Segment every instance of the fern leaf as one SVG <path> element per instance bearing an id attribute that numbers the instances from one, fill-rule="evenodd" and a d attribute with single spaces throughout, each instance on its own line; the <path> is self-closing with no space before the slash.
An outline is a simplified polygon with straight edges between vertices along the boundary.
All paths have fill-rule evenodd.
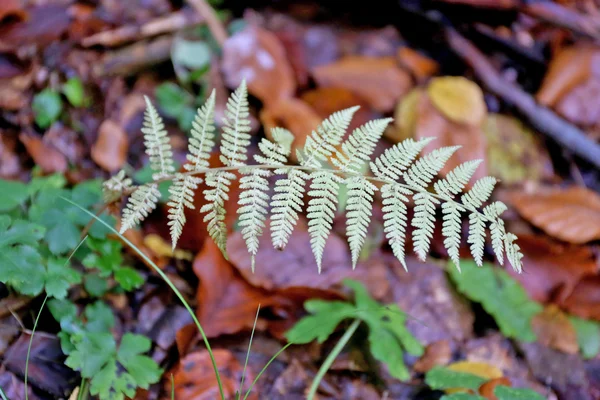
<path id="1" fill-rule="evenodd" d="M 122 212 L 122 219 L 120 232 L 121 234 L 138 224 L 147 217 L 150 212 L 155 209 L 160 196 L 160 192 L 158 189 L 158 185 L 153 183 L 140 186 L 134 191 L 130 197 L 127 205 Z"/>
<path id="2" fill-rule="evenodd" d="M 271 175 L 271 171 L 264 169 L 253 169 L 250 173 L 241 178 L 240 183 L 241 192 L 239 202 L 240 208 L 238 209 L 239 219 L 239 224 L 242 228 L 241 232 L 249 253 L 251 254 L 252 270 L 254 273 L 255 259 L 259 245 L 259 239 L 263 232 L 266 218 L 269 199 L 269 183 L 267 178 Z M 264 139 L 259 143 L 259 147 L 264 155 L 257 154 L 254 158 L 259 164 L 268 165 L 283 165 L 287 160 L 287 156 L 290 149 L 281 143 L 282 135 L 288 135 L 280 128 L 272 130 L 273 136 L 277 143 L 273 143 L 266 139 Z"/>
<path id="3" fill-rule="evenodd" d="M 386 184 L 381 188 L 384 219 L 384 231 L 394 254 L 402 264 L 405 270 L 407 270 L 405 259 L 405 240 L 407 221 L 407 208 L 406 204 L 408 200 L 407 196 L 411 195 L 412 192 L 400 185 L 394 184 Z"/>
<path id="4" fill-rule="evenodd" d="M 447 161 L 461 146 L 451 146 L 434 150 L 418 160 L 402 175 L 407 184 L 415 187 L 426 188 L 443 167 Z"/>
<path id="5" fill-rule="evenodd" d="M 471 245 L 470 247 L 471 253 L 477 265 L 480 266 L 483 264 L 483 260 L 485 240 L 485 221 L 482 215 L 478 212 L 474 212 L 469 215 L 469 234 L 467 242 Z"/>
<path id="6" fill-rule="evenodd" d="M 335 156 L 331 160 L 333 165 L 341 171 L 354 173 L 358 174 L 362 172 L 363 163 L 370 161 L 370 157 L 385 129 L 392 120 L 390 117 L 386 119 L 380 119 L 368 122 L 364 125 L 354 130 L 347 140 L 343 142 L 341 151 L 337 151 Z"/>
<path id="7" fill-rule="evenodd" d="M 346 209 L 347 211 L 347 226 L 346 230 L 352 258 L 353 269 L 355 268 L 362 248 L 364 244 L 372 214 L 372 209 L 373 197 L 377 187 L 366 179 L 361 177 L 355 177 L 347 181 L 348 193 L 348 197 Z"/>
<path id="8" fill-rule="evenodd" d="M 436 206 L 440 201 L 427 192 L 419 192 L 414 195 L 413 198 L 415 202 L 414 215 L 412 222 L 412 226 L 416 228 L 413 232 L 413 244 L 415 252 L 420 260 L 425 261 L 427 254 L 428 254 L 435 226 L 435 219 Z"/>
<path id="9" fill-rule="evenodd" d="M 470 206 L 474 208 L 479 208 L 490 197 L 495 185 L 497 181 L 495 178 L 487 176 L 489 177 L 484 177 L 475 182 L 475 183 L 471 189 L 461 197 L 462 203 L 466 206 Z"/>
<path id="10" fill-rule="evenodd" d="M 304 167 L 321 168 L 321 163 L 327 160 L 336 149 L 341 142 L 354 114 L 360 107 L 354 107 L 336 112 L 326 119 L 321 124 L 306 140 L 304 148 L 298 155 L 298 159 Z"/>
<path id="11" fill-rule="evenodd" d="M 106 181 L 102 185 L 102 189 L 103 199 L 105 203 L 111 203 L 117 200 L 122 196 L 124 192 L 130 190 L 132 187 L 132 180 L 126 176 L 126 172 L 124 170 L 120 170 L 117 174 Z"/>
<path id="12" fill-rule="evenodd" d="M 461 228 L 462 224 L 461 217 L 461 213 L 465 209 L 454 202 L 444 202 L 442 206 L 443 219 L 442 232 L 445 238 L 444 245 L 448 252 L 449 257 L 458 269 L 460 270 L 460 261 L 459 251 L 461 239 Z"/>
<path id="13" fill-rule="evenodd" d="M 311 189 L 308 193 L 311 198 L 307 207 L 308 229 L 310 237 L 311 247 L 316 260 L 319 274 L 321 271 L 322 258 L 326 242 L 332 228 L 336 208 L 338 199 L 339 184 L 341 180 L 338 176 L 331 172 L 327 171 L 319 171 L 311 174 Z"/>
<path id="14" fill-rule="evenodd" d="M 185 213 L 185 206 L 194 210 L 194 198 L 195 190 L 202 181 L 200 178 L 192 175 L 178 174 L 169 189 L 171 195 L 168 204 L 169 207 L 168 224 L 172 241 L 172 247 L 174 251 L 178 241 L 182 233 L 186 220 Z"/>
<path id="15" fill-rule="evenodd" d="M 492 221 L 490 225 L 490 230 L 493 250 L 500 265 L 504 265 L 504 242 L 506 234 L 504 223 L 499 217 L 507 208 L 504 203 L 497 201 L 485 207 L 483 211 L 485 216 Z"/>
<path id="16" fill-rule="evenodd" d="M 419 154 L 434 138 L 425 138 L 417 142 L 412 139 L 407 139 L 399 143 L 388 149 L 382 154 L 370 163 L 371 169 L 376 177 L 383 179 L 397 180 L 412 163 Z"/>
<path id="17" fill-rule="evenodd" d="M 520 273 L 522 272 L 522 263 L 521 259 L 523 258 L 523 254 L 521 253 L 520 248 L 516 243 L 514 243 L 517 238 L 513 233 L 507 233 L 505 237 L 505 250 L 507 258 L 515 270 Z"/>
<path id="18" fill-rule="evenodd" d="M 231 96 L 228 101 L 226 106 L 225 115 L 223 119 L 223 131 L 221 139 L 221 154 L 220 159 L 225 166 L 238 166 L 245 165 L 247 157 L 247 147 L 250 143 L 250 136 L 248 132 L 251 130 L 249 116 L 249 106 L 247 96 L 247 88 L 246 83 L 244 80 L 242 83 Z"/>
<path id="19" fill-rule="evenodd" d="M 200 213 L 205 213 L 204 222 L 207 222 L 207 229 L 210 236 L 220 249 L 226 259 L 229 259 L 226 252 L 227 232 L 225 221 L 226 210 L 225 203 L 229 198 L 229 189 L 232 180 L 236 178 L 235 174 L 228 171 L 218 171 L 216 172 L 210 172 L 206 174 L 206 185 L 214 189 L 207 189 L 203 192 L 207 203 L 200 209 Z"/>
<path id="20" fill-rule="evenodd" d="M 273 246 L 278 249 L 282 249 L 286 246 L 293 229 L 297 222 L 303 207 L 303 197 L 305 190 L 305 183 L 309 176 L 304 171 L 297 169 L 283 168 L 275 171 L 276 174 L 285 174 L 286 178 L 277 180 L 274 189 L 275 193 L 271 202 L 272 211 L 271 222 L 271 234 Z"/>
<path id="21" fill-rule="evenodd" d="M 176 171 L 173 164 L 171 146 L 162 119 L 155 108 L 150 101 L 147 96 L 144 96 L 147 107 L 145 113 L 143 126 L 141 130 L 144 135 L 144 142 L 149 159 L 151 168 L 156 172 L 153 175 L 153 180 L 157 180 L 168 176 Z"/>
<path id="22" fill-rule="evenodd" d="M 481 164 L 482 160 L 473 160 L 461 164 L 448 173 L 449 174 L 445 178 L 434 183 L 434 189 L 439 195 L 453 198 L 456 194 L 461 193 L 475 172 L 478 166 Z"/>
<path id="23" fill-rule="evenodd" d="M 189 153 L 187 156 L 189 163 L 185 164 L 184 168 L 188 171 L 199 171 L 209 167 L 209 160 L 211 151 L 214 146 L 214 134 L 215 128 L 214 124 L 215 94 L 215 89 L 211 94 L 203 106 L 198 109 L 192 125 L 188 147 Z"/>

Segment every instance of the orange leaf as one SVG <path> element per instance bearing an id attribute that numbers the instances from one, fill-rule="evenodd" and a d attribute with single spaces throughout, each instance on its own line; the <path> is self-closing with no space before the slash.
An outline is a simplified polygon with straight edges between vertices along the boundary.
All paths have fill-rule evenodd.
<path id="1" fill-rule="evenodd" d="M 462 124 L 477 126 L 481 125 L 487 113 L 487 109 L 483 97 L 483 93 L 477 84 L 463 77 L 455 76 L 446 76 L 432 79 L 427 89 L 427 93 L 432 103 L 444 116 L 452 121 Z"/>
<path id="2" fill-rule="evenodd" d="M 402 47 L 398 49 L 397 56 L 398 62 L 407 69 L 420 81 L 421 81 L 436 74 L 439 69 L 439 64 L 434 60 L 408 47 Z"/>
<path id="3" fill-rule="evenodd" d="M 111 120 L 105 120 L 100 126 L 98 130 L 98 137 L 96 141 L 92 146 L 91 151 L 91 157 L 96 163 L 106 171 L 113 172 L 121 168 L 126 161 L 129 144 L 127 135 L 120 125 Z"/>
<path id="4" fill-rule="evenodd" d="M 222 69 L 227 86 L 236 87 L 245 79 L 250 93 L 258 98 L 267 106 L 274 106 L 278 101 L 291 98 L 297 89 L 293 71 L 287 59 L 284 47 L 275 34 L 256 26 L 249 26 L 228 39 L 223 46 L 223 56 Z"/>
<path id="5" fill-rule="evenodd" d="M 600 195 L 588 189 L 580 187 L 560 188 L 552 188 L 546 187 L 539 189 L 532 193 L 515 192 L 511 194 L 510 200 L 519 213 L 527 220 L 550 235 L 561 240 L 577 244 L 585 243 L 594 240 L 600 239 Z"/>
<path id="6" fill-rule="evenodd" d="M 549 305 L 540 313 L 535 316 L 532 320 L 532 328 L 536 335 L 538 341 L 544 345 L 569 354 L 576 354 L 579 350 L 576 332 L 567 315 L 560 310 L 556 305 Z"/>
<path id="7" fill-rule="evenodd" d="M 479 389 L 479 394 L 489 400 L 498 400 L 494 393 L 495 388 L 498 386 L 511 386 L 511 383 L 509 379 L 505 377 L 501 377 L 499 378 L 495 378 L 488 381 L 481 385 Z"/>
<path id="8" fill-rule="evenodd" d="M 458 361 L 447 366 L 447 369 L 457 372 L 462 372 L 472 374 L 489 380 L 494 379 L 502 378 L 503 374 L 501 370 L 494 366 L 483 362 L 465 361 Z M 463 388 L 449 388 L 445 390 L 448 394 L 460 392 L 466 392 L 467 390 Z"/>
<path id="9" fill-rule="evenodd" d="M 572 292 L 560 305 L 562 307 L 570 313 L 574 314 L 583 318 L 591 318 L 600 321 L 600 276 L 591 276 L 583 279 L 577 284 Z"/>
<path id="10" fill-rule="evenodd" d="M 224 258 L 221 252 L 211 239 L 205 242 L 203 249 L 196 257 L 193 263 L 193 270 L 200 280 L 196 297 L 198 301 L 197 316 L 208 337 L 214 337 L 224 334 L 232 334 L 252 327 L 259 304 L 263 308 L 274 303 L 274 298 L 265 291 L 252 286 L 236 273 L 231 265 Z"/>
<path id="11" fill-rule="evenodd" d="M 68 165 L 66 157 L 63 154 L 53 147 L 48 145 L 36 135 L 21 133 L 18 137 L 24 145 L 27 151 L 34 161 L 45 173 L 64 172 L 67 170 Z"/>
<path id="12" fill-rule="evenodd" d="M 316 67 L 312 72 L 319 86 L 328 87 L 341 87 L 349 90 L 361 97 L 370 104 L 373 109 L 382 112 L 389 112 L 393 109 L 398 99 L 411 88 L 411 80 L 408 74 L 397 66 L 396 61 L 393 57 L 383 57 L 377 58 L 362 56 L 348 56 L 334 63 Z"/>
<path id="13" fill-rule="evenodd" d="M 414 370 L 420 373 L 424 373 L 436 366 L 446 365 L 452 359 L 452 350 L 448 340 L 443 339 L 432 343 L 427 346 L 424 353 L 418 361 L 414 365 Z"/>

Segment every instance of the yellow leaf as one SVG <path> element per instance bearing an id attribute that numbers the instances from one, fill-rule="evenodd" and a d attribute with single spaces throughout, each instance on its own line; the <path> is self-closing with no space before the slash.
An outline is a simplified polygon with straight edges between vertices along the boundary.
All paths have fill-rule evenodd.
<path id="1" fill-rule="evenodd" d="M 428 95 L 435 107 L 449 119 L 456 122 L 471 125 L 479 126 L 483 121 L 486 115 L 487 111 L 482 92 L 477 84 L 463 77 L 448 76 L 433 78 L 427 89 Z"/>

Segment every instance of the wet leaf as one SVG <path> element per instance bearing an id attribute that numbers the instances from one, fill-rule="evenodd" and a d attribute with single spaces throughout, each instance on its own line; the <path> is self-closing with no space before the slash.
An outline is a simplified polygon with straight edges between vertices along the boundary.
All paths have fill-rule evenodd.
<path id="1" fill-rule="evenodd" d="M 287 59 L 284 48 L 275 34 L 256 26 L 248 26 L 231 37 L 223 45 L 223 55 L 222 68 L 225 81 L 229 87 L 237 87 L 245 78 L 250 93 L 260 99 L 267 107 L 275 105 L 279 101 L 291 98 L 297 89 L 293 70 Z"/>
<path id="2" fill-rule="evenodd" d="M 105 170 L 111 172 L 115 172 L 123 167 L 126 161 L 129 147 L 129 141 L 126 133 L 119 124 L 110 119 L 104 121 L 100 126 L 98 130 L 98 137 L 96 141 L 92 146 L 91 151 L 91 157 L 97 164 Z"/>
<path id="3" fill-rule="evenodd" d="M 43 129 L 47 128 L 58 119 L 62 111 L 63 106 L 61 97 L 58 93 L 50 89 L 46 89 L 35 95 L 31 106 L 35 117 L 35 121 L 38 126 Z"/>
<path id="4" fill-rule="evenodd" d="M 589 359 L 593 358 L 600 353 L 600 323 L 593 321 L 571 316 L 570 320 L 576 332 L 580 350 L 585 359 Z"/>
<path id="5" fill-rule="evenodd" d="M 477 84 L 463 77 L 455 76 L 446 76 L 432 79 L 427 88 L 427 93 L 433 105 L 447 118 L 458 123 L 477 126 L 481 125 L 487 113 L 487 109 L 483 97 L 483 93 Z"/>
<path id="6" fill-rule="evenodd" d="M 544 345 L 571 354 L 576 354 L 579 348 L 576 331 L 567 315 L 562 312 L 559 308 L 554 305 L 549 305 L 540 313 L 534 316 L 532 320 L 532 328 L 539 342 Z"/>
<path id="7" fill-rule="evenodd" d="M 577 244 L 585 243 L 594 240 L 600 239 L 600 196 L 593 191 L 580 187 L 559 188 L 551 187 L 541 187 L 533 192 L 515 192 L 511 194 L 510 201 L 520 214 L 527 220 L 550 235 L 564 241 Z"/>
<path id="8" fill-rule="evenodd" d="M 312 72 L 319 86 L 326 87 L 341 87 L 349 90 L 365 100 L 373 109 L 382 112 L 388 112 L 392 110 L 400 97 L 407 93 L 411 86 L 411 80 L 408 74 L 397 66 L 396 61 L 393 57 L 384 57 L 348 56 L 336 62 L 314 68 Z"/>

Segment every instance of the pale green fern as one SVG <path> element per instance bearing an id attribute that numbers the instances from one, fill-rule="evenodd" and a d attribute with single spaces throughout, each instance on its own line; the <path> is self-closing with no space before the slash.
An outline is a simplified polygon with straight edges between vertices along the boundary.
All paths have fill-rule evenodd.
<path id="1" fill-rule="evenodd" d="M 419 158 L 420 152 L 434 139 L 428 138 L 417 141 L 409 139 L 395 145 L 373 160 L 371 156 L 390 119 L 374 120 L 356 129 L 344 140 L 345 134 L 357 107 L 336 112 L 326 119 L 307 139 L 303 149 L 297 151 L 298 165 L 287 164 L 292 134 L 278 127 L 272 131 L 274 142 L 262 138 L 258 145 L 260 152 L 253 157 L 256 164 L 247 165 L 247 149 L 251 139 L 246 83 L 242 84 L 232 95 L 227 104 L 220 143 L 220 160 L 223 166 L 209 167 L 209 157 L 215 143 L 214 113 L 215 101 L 214 91 L 200 109 L 193 123 L 185 172 L 175 173 L 168 139 L 160 116 L 148 101 L 143 131 L 151 166 L 154 171 L 153 183 L 134 188 L 121 172 L 104 185 L 110 199 L 120 199 L 119 190 L 132 195 L 123 213 L 121 230 L 125 231 L 139 223 L 155 208 L 160 196 L 157 184 L 168 179 L 175 182 L 170 188 L 169 223 L 174 248 L 185 225 L 185 208 L 193 209 L 195 192 L 205 175 L 204 205 L 200 209 L 211 237 L 226 256 L 227 228 L 225 221 L 231 183 L 241 175 L 238 214 L 241 232 L 254 265 L 259 243 L 270 213 L 270 235 L 274 247 L 282 249 L 286 246 L 301 214 L 306 210 L 312 251 L 320 272 L 326 241 L 331 232 L 341 183 L 345 184 L 348 190 L 346 231 L 354 267 L 357 262 L 365 241 L 371 217 L 375 193 L 380 189 L 383 207 L 384 232 L 394 254 L 405 268 L 406 244 L 408 225 L 412 226 L 412 240 L 415 254 L 423 261 L 429 252 L 437 219 L 436 212 L 441 207 L 443 241 L 450 258 L 458 268 L 464 216 L 468 216 L 469 230 L 467 241 L 475 261 L 479 266 L 483 263 L 487 225 L 490 231 L 492 249 L 501 265 L 505 256 L 517 271 L 521 270 L 521 253 L 514 234 L 507 233 L 500 215 L 507 209 L 502 202 L 486 204 L 497 181 L 487 176 L 477 181 L 457 200 L 472 178 L 481 161 L 470 161 L 457 166 L 442 179 L 435 178 L 459 147 L 442 147 Z M 409 222 L 408 211 L 410 198 L 414 203 L 414 216 Z M 271 196 L 272 177 L 277 175 Z M 305 210 L 304 198 L 307 194 L 308 204 Z"/>

